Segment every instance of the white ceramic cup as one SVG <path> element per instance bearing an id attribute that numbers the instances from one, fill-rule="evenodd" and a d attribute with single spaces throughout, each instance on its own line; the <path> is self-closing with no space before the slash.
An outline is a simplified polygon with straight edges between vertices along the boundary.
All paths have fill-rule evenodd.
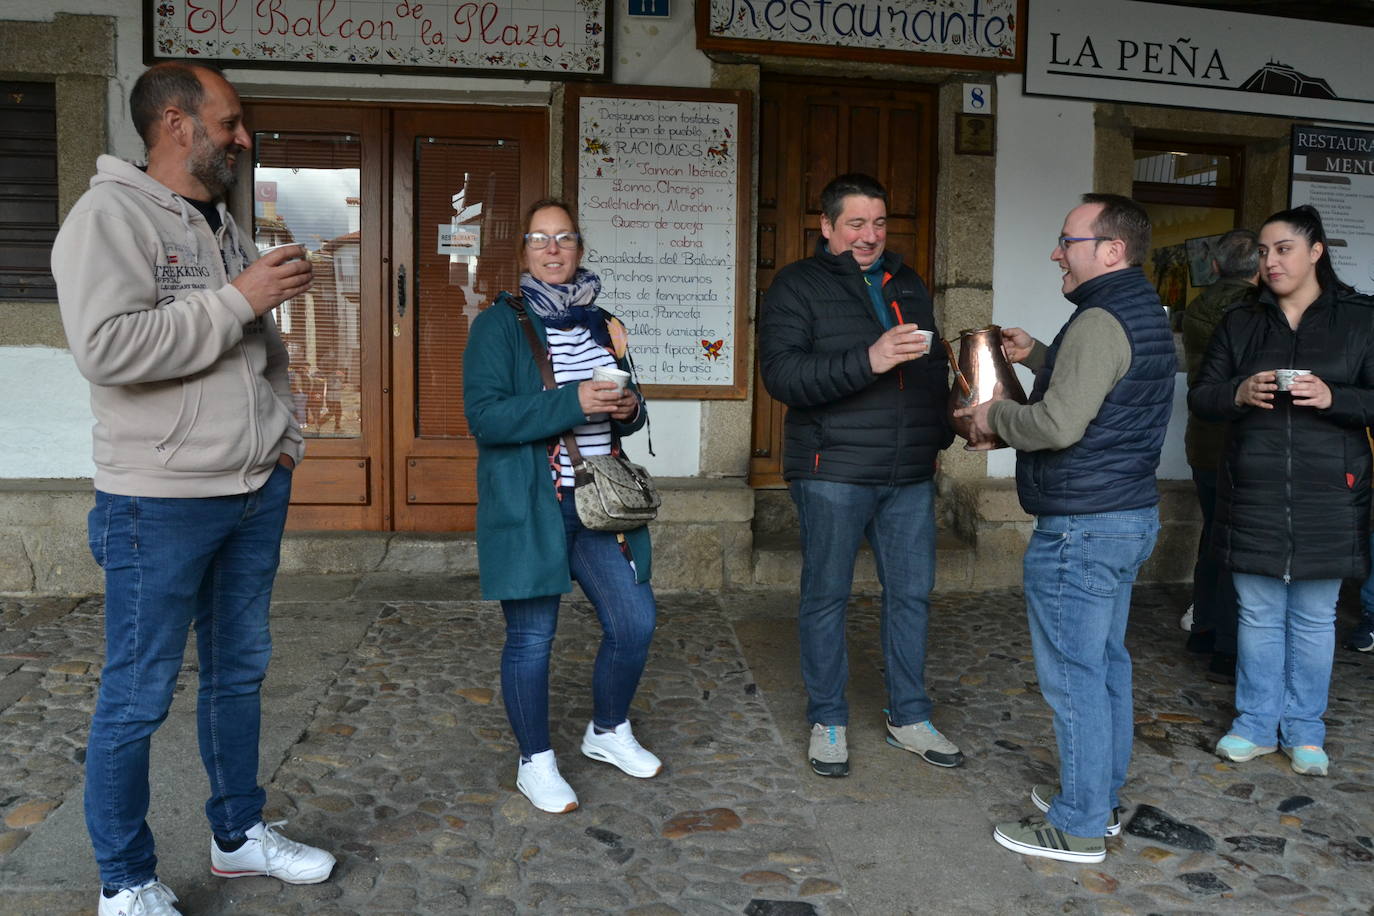
<path id="1" fill-rule="evenodd" d="M 592 377 L 593 381 L 616 383 L 618 391 L 623 391 L 630 378 L 629 372 L 616 368 L 600 366 L 593 369 Z"/>
<path id="2" fill-rule="evenodd" d="M 917 329 L 911 332 L 914 336 L 924 337 L 926 343 L 928 352 L 933 346 L 934 332 L 931 330 L 921 329 Z"/>
<path id="3" fill-rule="evenodd" d="M 1289 391 L 1294 380 L 1298 377 L 1312 374 L 1310 370 L 1304 369 L 1284 368 L 1280 368 L 1275 370 L 1277 390 L 1282 391 Z"/>

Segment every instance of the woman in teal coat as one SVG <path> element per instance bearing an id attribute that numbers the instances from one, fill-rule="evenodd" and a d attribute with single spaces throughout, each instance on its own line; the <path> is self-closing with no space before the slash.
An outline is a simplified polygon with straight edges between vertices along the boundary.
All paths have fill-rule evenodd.
<path id="1" fill-rule="evenodd" d="M 642 779 L 657 775 L 662 763 L 635 740 L 627 714 L 646 661 L 656 617 L 647 526 L 621 534 L 589 530 L 578 521 L 573 494 L 573 475 L 561 437 L 573 436 L 582 455 L 607 454 L 646 422 L 646 409 L 633 378 L 625 387 L 592 379 L 593 368 L 613 367 L 632 373 L 623 324 L 594 304 L 601 281 L 580 265 L 583 245 L 574 214 L 562 201 L 540 200 L 528 210 L 524 225 L 520 298 L 504 293 L 473 322 L 464 357 L 464 404 L 469 427 L 478 445 L 477 534 L 482 595 L 502 602 L 507 634 L 501 662 L 502 694 L 520 750 L 516 787 L 540 810 L 561 814 L 577 808 L 577 795 L 559 773 L 548 725 L 548 673 L 561 596 L 575 577 L 594 606 L 604 632 L 592 675 L 593 716 L 582 737 L 582 753 Z M 558 387 L 547 391 L 520 318 L 523 310 L 549 358 Z"/>

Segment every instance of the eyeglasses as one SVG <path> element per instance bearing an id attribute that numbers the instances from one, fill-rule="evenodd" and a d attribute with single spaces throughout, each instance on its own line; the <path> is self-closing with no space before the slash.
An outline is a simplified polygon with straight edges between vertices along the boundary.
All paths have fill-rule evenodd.
<path id="1" fill-rule="evenodd" d="M 1099 242 L 1112 240 L 1111 237 L 1096 236 L 1086 237 L 1078 237 L 1060 236 L 1058 239 L 1058 247 L 1066 253 L 1072 243 L 1079 242 L 1090 241 Z"/>
<path id="2" fill-rule="evenodd" d="M 580 234 L 573 232 L 564 232 L 551 236 L 544 233 L 535 232 L 525 234 L 524 239 L 527 246 L 534 249 L 545 249 L 551 241 L 556 243 L 559 248 L 564 249 L 576 248 L 580 241 Z"/>

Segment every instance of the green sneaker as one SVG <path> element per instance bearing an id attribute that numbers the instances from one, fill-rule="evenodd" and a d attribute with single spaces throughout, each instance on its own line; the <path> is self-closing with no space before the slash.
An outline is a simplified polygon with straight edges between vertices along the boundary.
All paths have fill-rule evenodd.
<path id="1" fill-rule="evenodd" d="M 1031 798 L 1036 807 L 1043 812 L 1048 813 L 1053 799 L 1059 792 L 1059 786 L 1047 784 L 1037 784 L 1032 789 Z M 1114 837 L 1120 834 L 1122 829 L 1118 809 L 1113 809 L 1109 814 L 1105 833 L 1106 837 Z"/>
<path id="2" fill-rule="evenodd" d="M 1020 854 L 1054 859 L 1067 862 L 1096 863 L 1102 862 L 1107 857 L 1103 837 L 1081 837 L 1068 834 L 1049 824 L 1042 816 L 1029 816 L 1017 822 L 1010 822 L 997 825 L 994 830 L 994 839 L 998 844 Z"/>
<path id="3" fill-rule="evenodd" d="M 810 766 L 817 775 L 828 777 L 848 777 L 849 769 L 845 726 L 827 726 L 816 722 L 811 728 L 808 754 Z"/>

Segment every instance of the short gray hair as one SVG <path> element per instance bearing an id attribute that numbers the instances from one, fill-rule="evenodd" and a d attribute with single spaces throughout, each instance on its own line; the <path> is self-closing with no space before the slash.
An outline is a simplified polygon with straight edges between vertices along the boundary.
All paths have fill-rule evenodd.
<path id="1" fill-rule="evenodd" d="M 1222 236 L 1216 244 L 1213 253 L 1220 277 L 1230 279 L 1252 279 L 1259 267 L 1258 235 L 1249 229 L 1233 229 Z"/>
<path id="2" fill-rule="evenodd" d="M 151 146 L 155 138 L 155 127 L 164 109 L 170 104 L 197 118 L 205 97 L 204 88 L 198 76 L 197 70 L 223 76 L 217 68 L 196 62 L 170 60 L 153 65 L 139 77 L 130 93 L 130 111 L 133 124 L 146 146 Z"/>

